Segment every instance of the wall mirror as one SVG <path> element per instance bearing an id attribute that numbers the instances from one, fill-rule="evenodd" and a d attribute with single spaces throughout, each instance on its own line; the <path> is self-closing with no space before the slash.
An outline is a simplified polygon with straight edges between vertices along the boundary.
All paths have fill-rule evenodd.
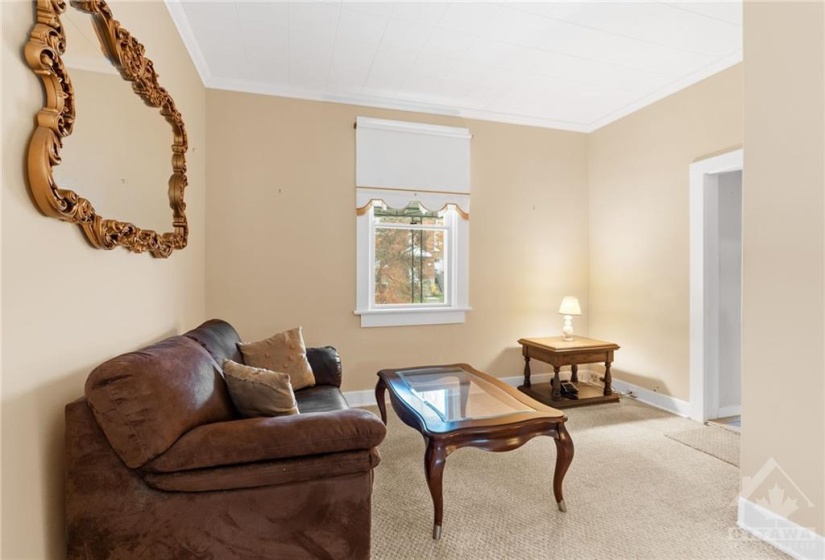
<path id="1" fill-rule="evenodd" d="M 151 60 L 145 57 L 143 45 L 116 21 L 107 3 L 101 0 L 73 0 L 68 10 L 64 0 L 37 0 L 37 20 L 25 49 L 27 62 L 44 84 L 45 98 L 29 148 L 28 163 L 29 187 L 39 209 L 46 215 L 80 225 L 92 246 L 107 249 L 121 246 L 135 252 L 149 251 L 154 257 L 165 257 L 187 245 L 188 227 L 185 214 L 184 191 L 187 184 L 185 157 L 187 141 L 183 120 L 168 92 L 160 85 Z"/>

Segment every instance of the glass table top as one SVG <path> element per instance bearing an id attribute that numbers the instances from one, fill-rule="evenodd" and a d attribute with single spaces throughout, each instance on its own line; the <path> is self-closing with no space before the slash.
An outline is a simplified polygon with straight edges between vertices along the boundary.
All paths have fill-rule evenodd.
<path id="1" fill-rule="evenodd" d="M 523 413 L 534 413 L 535 409 L 515 398 L 493 383 L 459 367 L 435 367 L 429 368 L 398 370 L 397 374 L 412 395 L 404 399 L 407 404 L 421 413 L 430 428 L 437 432 L 437 424 L 466 420 L 479 419 Z"/>

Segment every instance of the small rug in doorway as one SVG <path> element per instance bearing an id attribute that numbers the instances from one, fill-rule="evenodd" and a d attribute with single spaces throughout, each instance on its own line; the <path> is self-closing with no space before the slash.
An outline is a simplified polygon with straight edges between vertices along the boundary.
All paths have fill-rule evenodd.
<path id="1" fill-rule="evenodd" d="M 740 448 L 740 434 L 719 427 L 706 425 L 698 428 L 664 434 L 669 438 L 717 458 L 734 466 L 739 466 Z"/>

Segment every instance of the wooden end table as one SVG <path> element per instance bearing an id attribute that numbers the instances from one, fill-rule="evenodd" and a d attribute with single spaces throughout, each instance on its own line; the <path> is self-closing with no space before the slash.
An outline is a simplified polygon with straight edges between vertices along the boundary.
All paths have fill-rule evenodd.
<path id="1" fill-rule="evenodd" d="M 557 452 L 553 482 L 553 491 L 559 511 L 567 512 L 562 491 L 562 482 L 573 458 L 574 450 L 573 443 L 565 428 L 566 416 L 560 411 L 543 405 L 523 395 L 500 380 L 464 364 L 386 370 L 379 371 L 375 394 L 382 420 L 387 423 L 385 395 L 388 391 L 391 405 L 402 422 L 422 433 L 426 444 L 425 472 L 434 507 L 433 539 L 439 540 L 442 532 L 443 506 L 442 483 L 444 466 L 448 455 L 460 448 L 470 446 L 489 451 L 500 452 L 516 449 L 535 437 L 544 435 L 554 438 Z"/>
<path id="2" fill-rule="evenodd" d="M 566 408 L 619 401 L 620 396 L 612 391 L 612 382 L 610 370 L 614 352 L 619 346 L 613 343 L 582 337 L 576 335 L 572 341 L 565 341 L 560 337 L 534 338 L 522 338 L 517 341 L 522 347 L 522 353 L 525 361 L 524 374 L 524 384 L 517 388 L 538 401 L 556 408 Z M 578 376 L 578 364 L 605 363 L 604 387 L 579 381 Z M 551 383 L 531 384 L 530 359 L 534 359 L 553 365 L 554 375 Z M 564 366 L 572 366 L 571 382 L 578 388 L 578 399 L 567 398 L 561 392 L 560 368 Z"/>

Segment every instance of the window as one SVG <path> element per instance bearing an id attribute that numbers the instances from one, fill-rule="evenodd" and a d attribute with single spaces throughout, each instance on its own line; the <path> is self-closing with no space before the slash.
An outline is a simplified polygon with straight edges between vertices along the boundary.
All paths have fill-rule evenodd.
<path id="1" fill-rule="evenodd" d="M 401 208 L 393 208 L 380 200 L 370 202 L 368 209 L 358 219 L 358 305 L 357 314 L 361 315 L 362 326 L 382 326 L 450 323 L 463 322 L 467 306 L 467 243 L 468 225 L 454 205 L 447 205 L 439 211 L 428 210 L 418 202 L 412 202 Z"/>
<path id="2" fill-rule="evenodd" d="M 468 304 L 469 179 L 469 131 L 465 129 L 358 117 L 356 126 L 357 290 L 356 314 L 360 315 L 362 327 L 456 323 L 464 322 Z"/>
<path id="3" fill-rule="evenodd" d="M 373 292 L 372 303 L 378 307 L 388 305 L 442 305 L 450 303 L 444 294 L 449 292 L 446 284 L 451 278 L 446 274 L 448 249 L 448 244 L 452 237 L 449 232 L 452 220 L 447 211 L 435 212 L 424 210 L 419 203 L 412 203 L 402 210 L 391 209 L 382 204 L 373 206 L 372 232 L 373 264 Z"/>

